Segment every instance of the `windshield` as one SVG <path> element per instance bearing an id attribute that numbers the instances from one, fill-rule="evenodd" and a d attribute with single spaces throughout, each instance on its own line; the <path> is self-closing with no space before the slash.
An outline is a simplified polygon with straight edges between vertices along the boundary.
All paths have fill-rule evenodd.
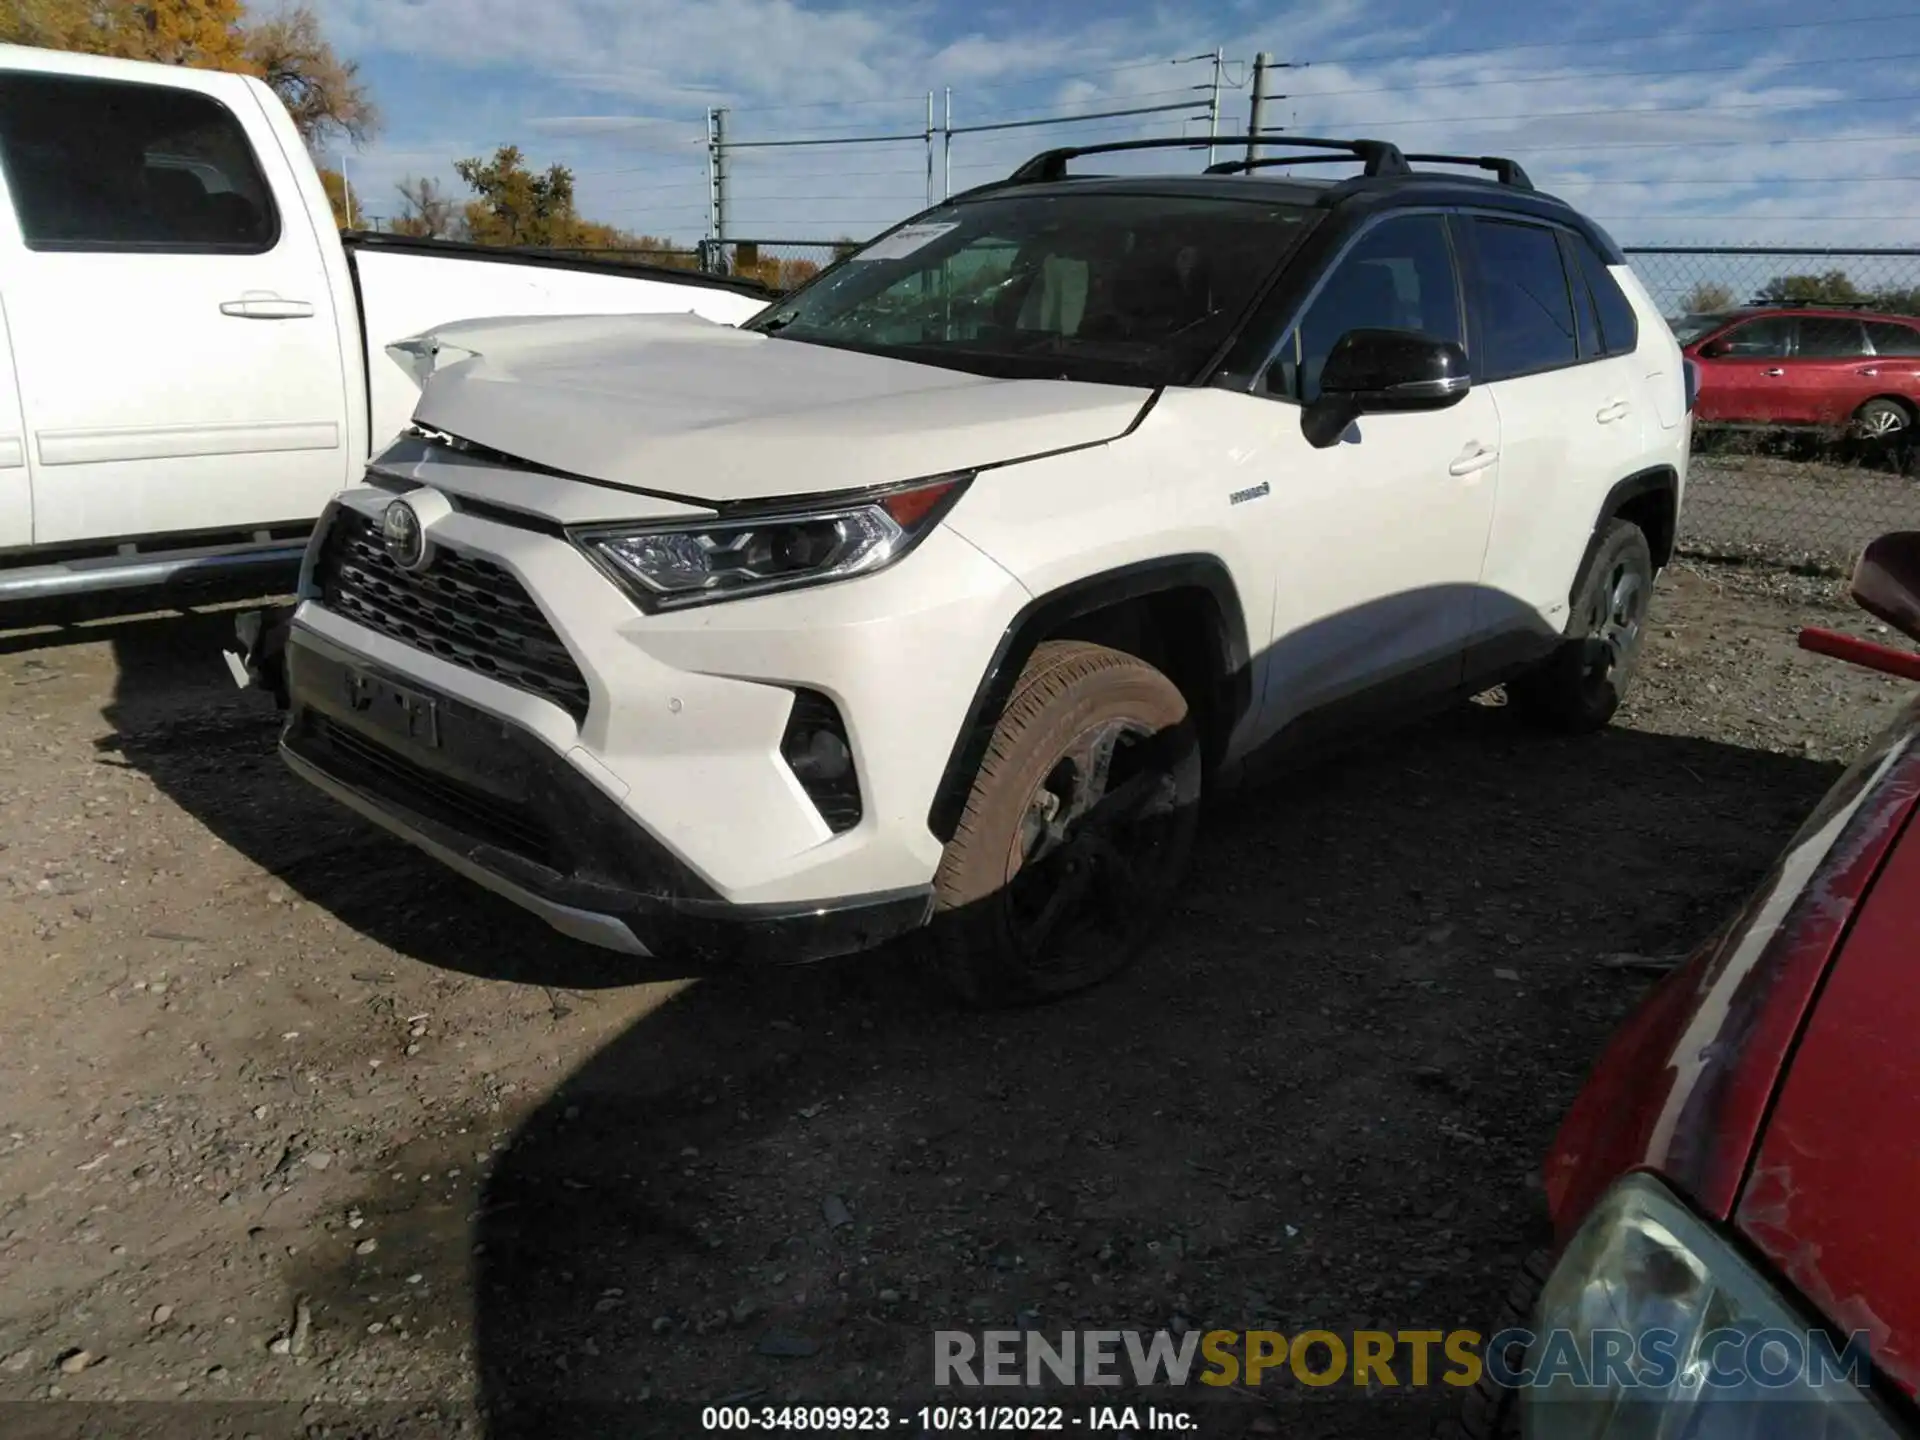
<path id="1" fill-rule="evenodd" d="M 1724 314 L 1690 314 L 1671 322 L 1671 328 L 1680 344 L 1687 345 L 1705 335 L 1725 322 L 1729 317 Z"/>
<path id="2" fill-rule="evenodd" d="M 1185 383 L 1215 351 L 1311 222 L 1315 211 L 1275 200 L 1105 193 L 1035 196 L 1014 193 L 942 207 L 866 247 L 797 295 L 763 313 L 750 326 L 786 339 L 831 345 L 990 374 L 1152 385 Z"/>

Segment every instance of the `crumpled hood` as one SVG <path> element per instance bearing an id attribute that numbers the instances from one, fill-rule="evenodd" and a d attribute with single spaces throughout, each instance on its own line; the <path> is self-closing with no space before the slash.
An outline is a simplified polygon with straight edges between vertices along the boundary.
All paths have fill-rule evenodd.
<path id="1" fill-rule="evenodd" d="M 461 322 L 393 348 L 395 359 L 425 375 L 416 423 L 510 456 L 582 477 L 707 502 L 746 500 L 882 485 L 1111 440 L 1132 426 L 1152 393 L 1148 389 L 1050 380 L 997 379 L 747 332 L 689 315 L 552 317 Z"/>

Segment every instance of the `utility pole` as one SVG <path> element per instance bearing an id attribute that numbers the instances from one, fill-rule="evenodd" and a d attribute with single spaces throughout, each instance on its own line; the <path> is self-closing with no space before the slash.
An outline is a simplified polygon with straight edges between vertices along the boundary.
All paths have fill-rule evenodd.
<path id="1" fill-rule="evenodd" d="M 348 168 L 348 155 L 342 151 L 340 169 L 342 181 L 343 200 L 348 230 L 353 230 L 355 221 L 353 203 L 353 195 Z"/>
<path id="2" fill-rule="evenodd" d="M 1267 74 L 1273 63 L 1269 52 L 1259 52 L 1254 59 L 1250 87 L 1249 123 L 1246 154 L 1246 159 L 1250 162 L 1256 159 L 1263 123 L 1263 112 L 1266 99 Z"/>
<path id="3" fill-rule="evenodd" d="M 1212 71 L 1211 94 L 1208 113 L 1209 136 L 1208 165 L 1214 164 L 1216 159 L 1216 146 L 1220 117 L 1221 93 L 1223 77 L 1224 51 L 1217 47 L 1212 56 Z"/>
<path id="4" fill-rule="evenodd" d="M 714 274 L 722 269 L 722 247 L 727 226 L 727 196 L 728 188 L 726 168 L 725 109 L 710 107 L 707 113 L 708 123 L 709 212 L 706 269 Z"/>
<path id="5" fill-rule="evenodd" d="M 941 199 L 945 200 L 951 197 L 951 146 L 953 117 L 952 112 L 952 90 L 949 86 L 944 88 L 944 115 L 942 132 L 943 168 Z"/>
<path id="6" fill-rule="evenodd" d="M 930 207 L 935 203 L 934 186 L 934 149 L 933 142 L 935 131 L 935 99 L 933 90 L 929 90 L 926 95 L 925 170 L 925 194 L 926 204 Z"/>

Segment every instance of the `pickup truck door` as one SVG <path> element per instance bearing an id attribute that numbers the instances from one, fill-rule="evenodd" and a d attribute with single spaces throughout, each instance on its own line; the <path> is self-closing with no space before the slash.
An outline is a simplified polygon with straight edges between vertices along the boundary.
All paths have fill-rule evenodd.
<path id="1" fill-rule="evenodd" d="M 253 80 L 181 68 L 159 84 L 60 72 L 64 57 L 50 56 L 46 72 L 0 71 L 0 137 L 10 202 L 0 221 L 0 281 L 18 367 L 32 481 L 33 541 L 40 545 L 202 532 L 211 540 L 241 540 L 276 523 L 310 521 L 348 478 L 348 401 L 342 351 L 310 187 L 301 185 Z"/>

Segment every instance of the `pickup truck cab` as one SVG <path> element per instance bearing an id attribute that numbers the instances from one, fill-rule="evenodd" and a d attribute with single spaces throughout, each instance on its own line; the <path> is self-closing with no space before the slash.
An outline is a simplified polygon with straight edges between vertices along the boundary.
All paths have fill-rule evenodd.
<path id="1" fill-rule="evenodd" d="M 419 392 L 407 355 L 386 348 L 430 327 L 462 318 L 590 313 L 690 312 L 730 324 L 752 317 L 771 297 L 754 285 L 702 275 L 391 237 L 339 235 L 318 173 L 274 92 L 252 77 L 0 45 L 0 605 L 263 565 L 294 569 L 315 516 L 405 424 Z"/>

